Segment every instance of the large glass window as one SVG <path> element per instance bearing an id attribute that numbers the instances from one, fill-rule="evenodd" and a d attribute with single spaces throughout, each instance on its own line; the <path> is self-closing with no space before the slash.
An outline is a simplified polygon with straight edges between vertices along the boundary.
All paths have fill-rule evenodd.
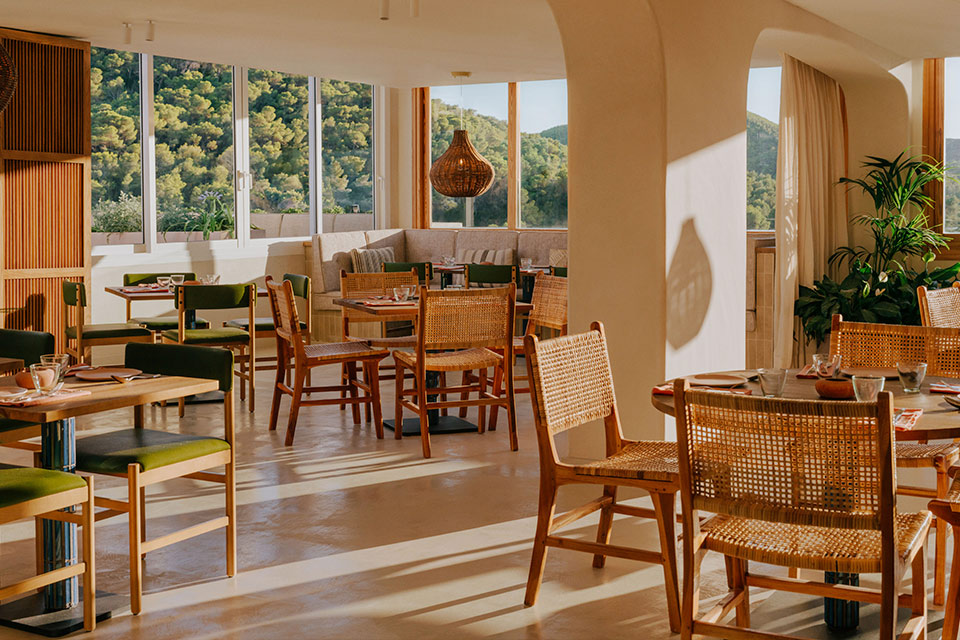
<path id="1" fill-rule="evenodd" d="M 371 85 L 330 79 L 319 80 L 322 117 L 322 209 L 324 216 L 323 226 L 325 231 L 374 229 L 373 130 L 373 93 Z M 346 214 L 336 219 L 333 214 Z"/>
<path id="2" fill-rule="evenodd" d="M 461 99 L 461 86 L 431 87 L 431 111 L 432 159 L 439 158 L 449 147 L 455 129 L 461 128 L 460 105 L 463 104 L 463 126 L 468 132 L 471 143 L 493 166 L 495 175 L 493 184 L 487 192 L 475 198 L 451 198 L 432 191 L 432 220 L 434 226 L 507 227 L 508 180 L 508 84 L 492 84 L 464 85 Z"/>
<path id="3" fill-rule="evenodd" d="M 154 59 L 157 226 L 160 243 L 235 238 L 234 195 L 233 72 L 231 66 L 158 56 Z"/>
<path id="4" fill-rule="evenodd" d="M 250 193 L 251 237 L 285 237 L 306 236 L 310 234 L 309 205 L 309 89 L 307 76 L 290 75 L 273 71 L 250 69 L 248 73 L 250 164 L 253 181 Z"/>
<path id="5" fill-rule="evenodd" d="M 93 244 L 143 244 L 143 209 L 141 197 L 140 84 L 139 54 L 96 47 L 91 47 L 91 175 Z"/>
<path id="6" fill-rule="evenodd" d="M 943 159 L 947 169 L 947 175 L 953 179 L 944 180 L 944 188 L 943 233 L 960 234 L 960 185 L 957 181 L 960 177 L 960 112 L 960 58 L 945 58 L 944 63 L 944 132 L 945 146 Z"/>
<path id="7" fill-rule="evenodd" d="M 781 67 L 751 69 L 749 73 L 748 86 L 746 135 L 747 149 L 747 230 L 772 230 L 775 226 L 776 196 L 776 177 L 779 131 L 780 87 Z"/>
<path id="8" fill-rule="evenodd" d="M 565 228 L 567 224 L 567 101 L 566 80 L 523 82 L 519 88 L 519 125 L 521 133 L 521 185 L 520 226 L 530 228 Z"/>

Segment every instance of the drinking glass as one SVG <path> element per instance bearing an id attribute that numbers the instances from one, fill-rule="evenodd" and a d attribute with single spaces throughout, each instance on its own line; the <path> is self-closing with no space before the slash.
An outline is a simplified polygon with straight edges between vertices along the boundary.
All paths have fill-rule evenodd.
<path id="1" fill-rule="evenodd" d="M 901 384 L 905 393 L 915 393 L 919 392 L 926 373 L 927 363 L 921 362 L 897 362 L 897 370 Z"/>
<path id="2" fill-rule="evenodd" d="M 182 285 L 184 281 L 184 274 L 176 274 L 170 276 L 170 284 L 177 286 Z"/>
<path id="3" fill-rule="evenodd" d="M 409 296 L 409 290 L 407 286 L 403 286 L 399 287 L 394 287 L 393 290 L 394 296 L 394 300 L 402 302 L 407 300 Z"/>
<path id="4" fill-rule="evenodd" d="M 406 299 L 408 299 L 416 296 L 418 287 L 413 285 L 404 285 L 403 287 L 406 291 Z"/>
<path id="5" fill-rule="evenodd" d="M 521 269 L 526 270 L 531 269 L 532 265 L 532 258 L 526 257 L 528 258 L 521 258 L 520 263 Z"/>
<path id="6" fill-rule="evenodd" d="M 452 267 L 456 265 L 454 256 L 444 255 L 442 258 L 443 265 L 447 267 Z"/>
<path id="7" fill-rule="evenodd" d="M 841 355 L 832 356 L 829 354 L 814 354 L 813 359 L 814 370 L 817 376 L 822 379 L 829 379 L 838 377 L 840 371 L 842 359 Z"/>
<path id="8" fill-rule="evenodd" d="M 201 277 L 201 282 L 206 285 L 214 285 L 219 284 L 220 279 L 220 275 L 216 274 L 209 274 Z"/>
<path id="9" fill-rule="evenodd" d="M 44 365 L 58 366 L 58 373 L 53 391 L 58 391 L 64 385 L 64 377 L 69 364 L 69 354 L 43 354 L 40 359 L 40 363 Z"/>
<path id="10" fill-rule="evenodd" d="M 156 283 L 163 288 L 168 288 L 170 284 L 171 278 L 168 276 L 158 276 L 156 279 Z"/>
<path id="11" fill-rule="evenodd" d="M 876 402 L 879 392 L 884 389 L 885 378 L 881 376 L 861 376 L 853 375 L 852 380 L 856 400 L 860 402 Z"/>
<path id="12" fill-rule="evenodd" d="M 762 393 L 766 397 L 778 397 L 782 395 L 786 379 L 786 369 L 774 369 L 762 368 L 757 370 Z"/>
<path id="13" fill-rule="evenodd" d="M 48 364 L 36 363 L 30 365 L 30 371 L 34 386 L 42 395 L 50 395 L 56 391 L 57 380 L 60 375 L 60 364 Z"/>

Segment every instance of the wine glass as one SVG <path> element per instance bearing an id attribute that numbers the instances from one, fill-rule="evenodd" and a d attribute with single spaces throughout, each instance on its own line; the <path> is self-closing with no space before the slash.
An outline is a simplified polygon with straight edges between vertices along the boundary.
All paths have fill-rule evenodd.
<path id="1" fill-rule="evenodd" d="M 57 374 L 53 390 L 53 392 L 59 391 L 62 387 L 64 383 L 64 377 L 69 365 L 69 354 L 45 354 L 40 356 L 40 363 L 44 365 L 57 366 Z"/>
<path id="2" fill-rule="evenodd" d="M 533 261 L 531 257 L 525 257 L 520 260 L 521 269 L 526 270 L 531 270 Z"/>
<path id="3" fill-rule="evenodd" d="M 400 302 L 406 301 L 409 295 L 409 288 L 406 286 L 393 287 L 394 300 Z"/>
<path id="4" fill-rule="evenodd" d="M 185 279 L 183 274 L 175 274 L 170 276 L 170 284 L 175 286 L 179 286 L 183 284 Z"/>
<path id="5" fill-rule="evenodd" d="M 162 288 L 168 288 L 172 279 L 168 276 L 157 276 L 156 281 L 157 285 Z"/>

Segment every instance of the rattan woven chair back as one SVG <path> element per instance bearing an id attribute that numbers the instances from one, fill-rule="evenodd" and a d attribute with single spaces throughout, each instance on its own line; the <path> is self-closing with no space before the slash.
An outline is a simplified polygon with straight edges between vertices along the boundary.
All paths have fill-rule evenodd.
<path id="1" fill-rule="evenodd" d="M 943 328 L 908 325 L 895 325 L 853 322 L 845 322 L 839 314 L 833 316 L 830 350 L 831 355 L 842 355 L 842 367 L 876 367 L 883 368 L 896 367 L 897 362 L 924 362 L 928 363 L 927 376 L 960 377 L 960 329 Z"/>
<path id="2" fill-rule="evenodd" d="M 567 329 L 567 278 L 551 276 L 540 272 L 536 277 L 531 301 L 533 308 L 529 314 L 527 333 L 531 333 L 536 327 L 545 327 L 559 331 L 561 334 L 565 334 Z"/>
<path id="3" fill-rule="evenodd" d="M 292 284 L 288 279 L 278 283 L 268 275 L 266 281 L 271 307 L 275 330 L 279 340 L 285 341 L 293 346 L 297 344 L 303 345 L 303 335 L 300 330 L 300 324 Z"/>
<path id="4" fill-rule="evenodd" d="M 528 343 L 533 345 L 532 352 L 528 346 L 528 367 L 537 414 L 535 421 L 539 439 L 548 438 L 551 443 L 554 435 L 595 420 L 606 418 L 614 412 L 616 403 L 611 369 L 605 337 L 599 328 L 586 333 L 564 336 L 542 341 L 527 338 Z"/>
<path id="5" fill-rule="evenodd" d="M 953 328 L 960 328 L 960 283 L 955 282 L 953 286 L 929 291 L 925 286 L 918 286 L 917 293 L 922 325 L 930 327 Z"/>
<path id="6" fill-rule="evenodd" d="M 351 273 L 341 270 L 340 280 L 341 284 L 341 297 L 347 299 L 357 299 L 378 296 L 392 296 L 394 287 L 408 286 L 416 290 L 420 285 L 420 280 L 416 269 L 412 268 L 407 271 L 395 272 Z M 367 313 L 341 308 L 342 316 L 348 318 L 351 322 L 384 323 L 384 319 Z"/>
<path id="7" fill-rule="evenodd" d="M 883 518 L 883 513 L 896 513 L 893 439 L 891 423 L 892 393 L 883 391 L 876 403 L 834 402 L 752 397 L 690 389 L 682 379 L 675 386 L 682 497 L 693 509 L 771 522 L 847 529 L 879 530 L 894 537 L 893 518 Z"/>
<path id="8" fill-rule="evenodd" d="M 515 284 L 507 287 L 485 289 L 443 290 L 431 290 L 425 287 L 420 287 L 420 326 L 418 350 L 486 348 L 512 348 L 512 321 L 516 290 Z"/>

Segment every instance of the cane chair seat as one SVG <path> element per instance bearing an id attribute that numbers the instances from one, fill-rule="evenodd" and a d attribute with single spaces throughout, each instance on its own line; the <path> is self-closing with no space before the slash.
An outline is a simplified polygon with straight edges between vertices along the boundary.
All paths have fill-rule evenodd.
<path id="1" fill-rule="evenodd" d="M 898 442 L 896 446 L 896 457 L 898 466 L 905 467 L 933 467 L 947 469 L 960 459 L 960 444 L 952 442 L 928 444 L 924 443 Z"/>
<path id="2" fill-rule="evenodd" d="M 704 537 L 703 548 L 743 559 L 777 565 L 824 571 L 863 573 L 879 573 L 881 569 L 881 532 L 877 530 L 863 530 L 788 524 L 728 516 L 717 515 L 702 523 L 700 529 Z M 915 513 L 901 513 L 896 515 L 897 555 L 900 562 L 907 562 L 926 536 L 932 520 L 932 514 L 926 511 Z"/>
<path id="3" fill-rule="evenodd" d="M 347 358 L 353 358 L 357 356 L 372 356 L 381 355 L 385 357 L 390 353 L 384 349 L 375 349 L 363 343 L 357 342 L 341 342 L 339 343 L 325 343 L 304 345 L 305 356 L 312 361 L 341 360 Z"/>
<path id="4" fill-rule="evenodd" d="M 424 365 L 425 370 L 434 371 L 458 371 L 482 369 L 499 365 L 502 361 L 502 356 L 488 349 L 482 348 L 475 348 L 456 351 L 426 354 Z M 409 368 L 415 368 L 417 361 L 417 352 L 394 352 L 394 358 Z"/>
<path id="5" fill-rule="evenodd" d="M 601 460 L 574 466 L 574 472 L 581 475 L 673 482 L 678 481 L 679 474 L 677 446 L 675 442 L 651 441 L 640 441 L 628 445 L 614 455 Z"/>
<path id="6" fill-rule="evenodd" d="M 82 338 L 86 340 L 108 338 L 137 337 L 147 337 L 151 335 L 150 331 L 146 329 L 138 324 L 132 322 L 130 323 L 113 323 L 89 325 L 84 325 L 82 329 Z M 68 326 L 65 331 L 67 337 L 74 340 L 77 336 L 77 330 L 75 326 Z"/>
<path id="7" fill-rule="evenodd" d="M 86 487 L 86 481 L 79 475 L 49 469 L 17 467 L 0 463 L 0 509 L 5 507 L 75 489 Z"/>
<path id="8" fill-rule="evenodd" d="M 417 339 L 415 335 L 405 336 L 379 337 L 360 337 L 347 335 L 345 339 L 349 342 L 365 343 L 375 347 L 390 348 L 415 348 Z"/>

